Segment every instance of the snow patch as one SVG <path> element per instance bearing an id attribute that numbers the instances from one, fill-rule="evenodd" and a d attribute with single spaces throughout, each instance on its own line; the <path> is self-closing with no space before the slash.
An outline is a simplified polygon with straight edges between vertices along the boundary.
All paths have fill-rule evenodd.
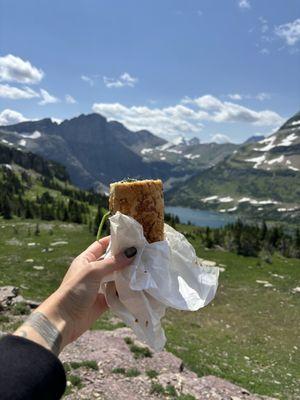
<path id="1" fill-rule="evenodd" d="M 12 166 L 9 164 L 0 164 L 0 166 L 1 166 L 7 169 L 12 170 Z"/>
<path id="2" fill-rule="evenodd" d="M 148 153 L 154 152 L 153 151 L 153 149 L 151 148 L 145 148 L 141 150 L 141 154 L 144 155 Z"/>
<path id="3" fill-rule="evenodd" d="M 299 171 L 299 169 L 295 167 L 291 166 L 287 167 L 291 170 L 295 171 Z"/>
<path id="4" fill-rule="evenodd" d="M 165 151 L 174 153 L 178 154 L 182 154 L 182 151 L 180 150 L 172 149 L 168 149 Z"/>
<path id="5" fill-rule="evenodd" d="M 255 151 L 268 151 L 273 148 L 277 146 L 273 144 L 276 139 L 276 136 L 272 136 L 257 142 L 260 144 L 268 144 L 264 147 L 260 148 L 254 148 Z"/>
<path id="6" fill-rule="evenodd" d="M 294 140 L 295 140 L 299 137 L 296 134 L 292 133 L 282 140 L 283 141 L 276 146 L 290 146 Z"/>
<path id="7" fill-rule="evenodd" d="M 13 146 L 13 143 L 10 142 L 5 139 L 1 139 L 1 142 L 10 146 Z"/>
<path id="8" fill-rule="evenodd" d="M 275 163 L 282 163 L 284 160 L 284 155 L 282 155 L 277 158 L 273 159 L 269 161 L 267 161 L 267 164 L 271 165 Z"/>
<path id="9" fill-rule="evenodd" d="M 19 145 L 25 147 L 26 145 L 26 140 L 25 139 L 21 139 L 19 142 Z"/>
<path id="10" fill-rule="evenodd" d="M 251 162 L 255 163 L 255 164 L 253 168 L 255 168 L 255 169 L 264 162 L 266 158 L 265 154 L 261 155 L 263 156 L 256 157 L 249 159 L 244 160 L 247 162 Z"/>
<path id="11" fill-rule="evenodd" d="M 274 204 L 278 204 L 278 202 L 274 200 L 269 199 L 267 200 L 262 200 L 257 202 L 257 204 L 266 205 Z"/>
<path id="12" fill-rule="evenodd" d="M 225 203 L 232 202 L 234 199 L 232 197 L 229 196 L 225 197 L 219 198 L 219 200 L 221 203 Z"/>
<path id="13" fill-rule="evenodd" d="M 300 125 L 300 120 L 297 120 L 292 122 L 288 125 L 291 126 Z"/>
<path id="14" fill-rule="evenodd" d="M 244 197 L 238 200 L 239 203 L 246 202 L 250 202 L 251 199 L 247 197 Z"/>
<path id="15" fill-rule="evenodd" d="M 233 212 L 237 210 L 237 206 L 230 208 L 226 211 L 230 212 Z"/>
<path id="16" fill-rule="evenodd" d="M 214 195 L 209 197 L 203 198 L 200 200 L 203 202 L 209 202 L 215 200 L 219 199 L 218 198 L 218 196 L 216 195 Z"/>
<path id="17" fill-rule="evenodd" d="M 24 138 L 33 139 L 37 139 L 41 137 L 41 133 L 38 131 L 34 131 L 33 133 L 29 134 L 20 134 L 20 136 L 22 136 Z"/>
<path id="18" fill-rule="evenodd" d="M 186 157 L 184 158 L 191 159 L 192 160 L 200 157 L 200 155 L 187 154 L 183 156 Z"/>
<path id="19" fill-rule="evenodd" d="M 166 150 L 171 147 L 175 145 L 174 144 L 170 142 L 168 142 L 156 148 L 163 151 Z"/>

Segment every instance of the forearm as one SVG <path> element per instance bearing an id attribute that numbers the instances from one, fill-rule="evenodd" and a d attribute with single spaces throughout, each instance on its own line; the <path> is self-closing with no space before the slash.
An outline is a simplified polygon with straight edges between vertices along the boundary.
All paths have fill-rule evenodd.
<path id="1" fill-rule="evenodd" d="M 60 352 L 71 340 L 69 333 L 70 329 L 69 322 L 66 316 L 62 314 L 63 308 L 59 306 L 62 300 L 62 294 L 58 291 L 56 291 L 40 305 L 18 329 L 14 333 L 14 335 L 24 337 L 41 345 L 51 351 L 57 356 Z"/>

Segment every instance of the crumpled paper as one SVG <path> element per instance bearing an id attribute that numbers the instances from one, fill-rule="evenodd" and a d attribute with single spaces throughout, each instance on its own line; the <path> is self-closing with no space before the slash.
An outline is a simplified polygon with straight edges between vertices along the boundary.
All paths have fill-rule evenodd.
<path id="1" fill-rule="evenodd" d="M 218 267 L 209 267 L 199 265 L 195 251 L 192 246 L 182 234 L 165 223 L 165 240 L 153 243 L 148 243 L 143 234 L 143 227 L 134 219 L 117 211 L 110 219 L 111 240 L 104 258 L 115 255 L 129 247 L 137 247 L 137 253 L 131 265 L 123 270 L 111 273 L 105 277 L 101 283 L 99 292 L 104 294 L 110 308 L 124 323 L 132 328 L 137 337 L 156 351 L 162 350 L 166 342 L 166 338 L 161 323 L 161 319 L 164 315 L 167 307 L 171 307 L 181 310 L 195 311 L 206 305 L 214 298 L 217 288 L 219 271 Z"/>

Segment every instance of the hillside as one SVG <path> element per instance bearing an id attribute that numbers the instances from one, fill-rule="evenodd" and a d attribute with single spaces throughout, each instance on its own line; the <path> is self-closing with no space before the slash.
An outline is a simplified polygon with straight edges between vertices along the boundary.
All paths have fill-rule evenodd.
<path id="1" fill-rule="evenodd" d="M 279 220 L 296 224 L 300 219 L 300 113 L 290 119 L 274 134 L 258 142 L 243 145 L 224 160 L 206 171 L 198 173 L 180 186 L 171 190 L 166 196 L 169 205 L 181 205 L 196 208 L 203 208 L 232 213 L 238 213 L 252 217 Z"/>
<path id="2" fill-rule="evenodd" d="M 185 180 L 190 176 L 194 175 L 196 171 L 204 170 L 216 164 L 225 159 L 227 156 L 232 154 L 240 146 L 232 143 L 217 144 L 219 143 L 200 143 L 199 139 L 195 138 L 188 140 L 181 138 L 178 140 L 173 142 L 169 142 L 153 148 L 145 148 L 141 149 L 140 153 L 145 161 L 164 161 L 172 165 L 178 169 L 176 170 L 184 171 Z M 171 188 L 170 181 L 165 183 L 165 189 Z M 183 180 L 179 178 L 177 182 Z"/>
<path id="3" fill-rule="evenodd" d="M 200 170 L 215 164 L 231 153 L 237 146 L 233 144 L 226 144 L 222 145 L 214 143 L 202 144 L 195 138 L 187 142 L 171 143 L 145 130 L 134 132 L 129 130 L 119 122 L 113 121 L 109 122 L 99 114 L 89 114 L 66 120 L 59 124 L 49 119 L 23 122 L 15 125 L 0 127 L 0 142 L 31 151 L 51 160 L 57 161 L 65 166 L 73 183 L 82 188 L 101 187 L 105 191 L 107 186 L 110 182 L 122 179 L 128 176 L 136 178 L 155 178 L 159 177 L 167 181 L 166 187 L 171 186 L 178 179 L 185 179 L 193 175 L 196 170 Z"/>
<path id="4" fill-rule="evenodd" d="M 96 212 L 96 207 L 106 206 L 106 198 L 100 195 L 78 189 L 69 182 L 69 177 L 66 171 L 65 167 L 55 162 L 46 160 L 39 156 L 33 153 L 24 151 L 4 144 L 0 144 L 0 213 L 4 218 L 9 219 L 15 216 L 26 218 L 40 218 L 46 220 L 56 220 L 93 224 Z"/>

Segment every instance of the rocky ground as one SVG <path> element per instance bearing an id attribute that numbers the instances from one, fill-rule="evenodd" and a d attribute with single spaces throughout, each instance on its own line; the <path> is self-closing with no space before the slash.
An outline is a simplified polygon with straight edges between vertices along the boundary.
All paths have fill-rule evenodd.
<path id="1" fill-rule="evenodd" d="M 206 400 L 271 400 L 270 397 L 255 395 L 242 388 L 222 379 L 212 376 L 199 377 L 187 368 L 179 358 L 166 351 L 154 353 L 137 340 L 130 328 L 121 328 L 111 331 L 88 331 L 75 342 L 66 347 L 60 355 L 67 374 L 67 389 L 64 398 L 70 400 L 84 399 L 123 400 L 157 399 Z M 39 304 L 35 302 L 24 298 L 18 295 L 18 289 L 11 286 L 0 287 L 0 314 L 14 320 L 14 324 L 21 323 L 29 312 Z M 19 314 L 12 313 L 18 303 Z"/>
<path id="2" fill-rule="evenodd" d="M 88 331 L 74 343 L 65 348 L 60 357 L 63 362 L 67 362 L 71 370 L 68 375 L 77 374 L 81 379 L 81 388 L 76 390 L 71 382 L 72 378 L 68 382 L 69 388 L 73 387 L 70 394 L 66 395 L 66 399 L 103 399 L 128 400 L 168 398 L 190 400 L 195 399 L 208 400 L 240 400 L 244 399 L 251 400 L 272 399 L 267 397 L 250 394 L 248 391 L 225 380 L 212 376 L 199 377 L 185 367 L 180 359 L 166 351 L 155 353 L 141 350 L 146 346 L 138 342 L 129 328 L 122 328 L 112 331 Z M 93 368 L 86 366 L 84 361 L 96 360 L 96 364 L 92 364 Z M 71 369 L 72 361 L 76 369 Z"/>

